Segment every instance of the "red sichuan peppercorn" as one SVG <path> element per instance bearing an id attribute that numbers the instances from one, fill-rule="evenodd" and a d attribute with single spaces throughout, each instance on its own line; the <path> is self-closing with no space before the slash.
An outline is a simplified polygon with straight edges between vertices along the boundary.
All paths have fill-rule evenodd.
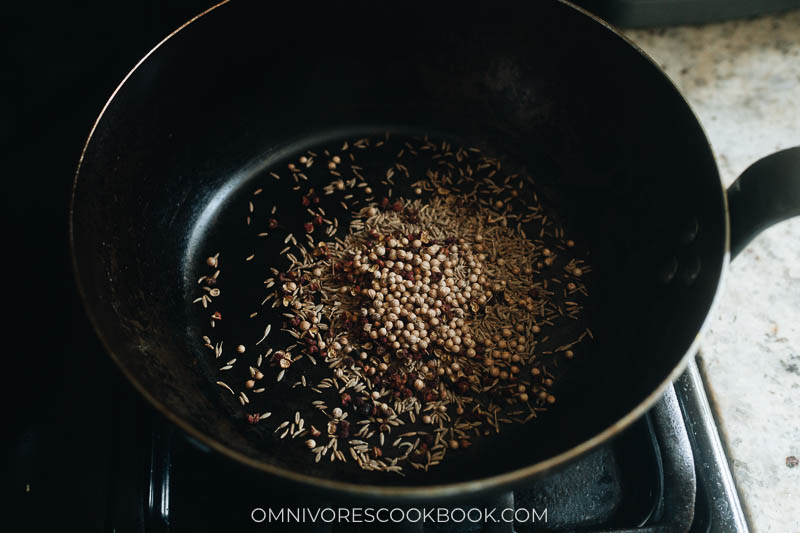
<path id="1" fill-rule="evenodd" d="M 350 423 L 345 420 L 340 420 L 337 424 L 336 435 L 340 438 L 348 438 L 350 434 Z"/>

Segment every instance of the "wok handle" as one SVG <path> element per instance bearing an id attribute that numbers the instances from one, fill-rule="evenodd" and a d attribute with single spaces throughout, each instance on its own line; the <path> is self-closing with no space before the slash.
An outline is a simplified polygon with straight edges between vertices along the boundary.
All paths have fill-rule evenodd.
<path id="1" fill-rule="evenodd" d="M 727 190 L 727 194 L 730 218 L 730 247 L 731 259 L 735 258 L 755 236 L 773 224 L 800 214 L 800 145 L 774 153 L 757 161 L 747 168 Z"/>

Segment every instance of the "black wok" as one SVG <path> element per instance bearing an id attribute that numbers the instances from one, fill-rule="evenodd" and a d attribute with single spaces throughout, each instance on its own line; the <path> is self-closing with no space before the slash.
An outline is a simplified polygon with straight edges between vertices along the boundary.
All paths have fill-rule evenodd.
<path id="1" fill-rule="evenodd" d="M 76 278 L 88 313 L 109 354 L 146 399 L 200 445 L 262 472 L 331 492 L 370 497 L 437 498 L 497 489 L 557 467 L 615 435 L 647 410 L 696 350 L 699 336 L 715 301 L 729 261 L 758 231 L 778 220 L 800 213 L 800 149 L 787 150 L 751 167 L 726 196 L 707 140 L 691 109 L 660 69 L 634 46 L 597 19 L 566 3 L 489 4 L 429 3 L 412 6 L 346 2 L 294 5 L 236 1 L 211 9 L 164 40 L 135 67 L 109 99 L 89 137 L 76 175 L 71 212 L 71 240 Z M 319 138 L 338 138 L 352 132 L 397 128 L 420 132 L 442 132 L 512 157 L 538 180 L 571 233 L 589 250 L 593 272 L 589 321 L 595 338 L 559 378 L 558 401 L 547 415 L 449 459 L 426 475 L 395 476 L 359 471 L 339 463 L 315 465 L 304 450 L 254 438 L 232 401 L 213 386 L 197 361 L 204 355 L 189 298 L 197 277 L 196 267 L 215 246 L 215 216 L 260 177 L 264 161 L 285 147 Z M 280 204 L 285 191 L 265 190 Z"/>

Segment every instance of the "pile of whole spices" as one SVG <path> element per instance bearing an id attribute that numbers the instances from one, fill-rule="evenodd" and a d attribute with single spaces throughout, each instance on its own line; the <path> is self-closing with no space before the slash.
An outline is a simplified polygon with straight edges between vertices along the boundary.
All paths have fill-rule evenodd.
<path id="1" fill-rule="evenodd" d="M 239 398 L 250 424 L 264 423 L 272 410 L 248 394 L 265 392 L 266 377 L 272 375 L 280 387 L 288 372 L 299 377 L 286 391 L 306 399 L 307 410 L 276 424 L 272 432 L 281 438 L 301 438 L 315 460 L 352 461 L 363 469 L 402 473 L 405 466 L 425 470 L 440 463 L 448 452 L 468 448 L 474 440 L 499 433 L 503 424 L 528 422 L 556 401 L 552 368 L 560 358 L 573 359 L 576 345 L 592 334 L 588 328 L 556 347 L 551 340 L 566 322 L 579 320 L 587 292 L 584 281 L 592 268 L 575 254 L 575 244 L 542 208 L 530 177 L 522 173 L 503 174 L 501 160 L 483 155 L 477 148 L 463 148 L 425 138 L 399 141 L 399 149 L 378 176 L 366 175 L 354 152 L 389 147 L 389 134 L 378 140 L 366 138 L 344 143 L 338 153 L 309 151 L 288 165 L 292 186 L 307 217 L 296 230 L 302 241 L 279 218 L 274 205 L 258 237 L 279 240 L 281 262 L 271 264 L 261 305 L 276 312 L 251 350 L 238 343 L 235 356 L 218 369 L 219 375 L 233 370 L 239 358 L 247 357 L 246 372 L 240 385 L 221 379 L 215 383 Z M 217 296 L 221 256 L 215 253 L 206 260 L 212 271 L 198 280 L 203 292 L 196 300 L 207 312 Z M 224 344 L 203 336 L 204 345 L 221 358 Z M 324 185 L 307 175 L 315 164 L 323 170 Z M 313 382 L 306 377 L 310 368 L 326 369 Z M 253 200 L 248 202 L 247 227 L 256 215 Z M 219 311 L 212 311 L 210 327 L 223 319 Z M 284 343 L 276 340 L 272 330 L 284 333 Z M 327 215 L 335 210 L 347 219 Z M 268 179 L 282 179 L 275 170 Z M 243 259 L 251 263 L 256 253 Z"/>

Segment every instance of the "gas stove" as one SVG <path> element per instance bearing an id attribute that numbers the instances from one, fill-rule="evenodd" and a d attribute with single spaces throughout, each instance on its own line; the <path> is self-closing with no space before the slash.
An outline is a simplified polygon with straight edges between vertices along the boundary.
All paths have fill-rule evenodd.
<path id="1" fill-rule="evenodd" d="M 63 400 L 29 421 L 16 445 L 16 499 L 32 525 L 74 525 L 85 531 L 132 532 L 269 531 L 348 532 L 352 531 L 561 532 L 744 532 L 748 529 L 698 370 L 694 362 L 646 415 L 609 443 L 598 448 L 559 471 L 491 499 L 453 503 L 443 508 L 451 521 L 419 523 L 416 512 L 395 515 L 408 517 L 403 523 L 323 522 L 324 513 L 311 523 L 315 509 L 353 508 L 353 502 L 326 502 L 285 488 L 281 482 L 246 470 L 212 454 L 177 430 L 144 402 L 91 339 L 87 338 L 81 365 L 72 360 L 52 369 L 49 394 Z M 521 523 L 453 521 L 475 509 L 496 509 L 495 518 L 505 509 L 525 509 Z M 303 523 L 287 514 L 277 519 L 280 511 L 307 509 Z M 271 509 L 273 518 L 264 520 Z"/>
<path id="2" fill-rule="evenodd" d="M 602 446 L 561 471 L 521 486 L 511 493 L 446 508 L 451 522 L 422 524 L 411 522 L 392 525 L 391 529 L 369 524 L 302 524 L 272 524 L 266 529 L 285 531 L 433 531 L 525 533 L 535 531 L 574 532 L 689 532 L 740 533 L 748 530 L 696 365 L 692 364 L 648 414 L 608 445 Z M 143 477 L 138 501 L 143 505 L 143 531 L 200 531 L 212 524 L 211 530 L 224 530 L 237 523 L 237 530 L 263 531 L 266 524 L 252 522 L 264 518 L 263 509 L 335 507 L 342 504 L 308 501 L 301 496 L 283 495 L 272 486 L 232 473 L 227 465 L 209 464 L 208 458 L 169 427 L 150 416 L 150 443 L 143 442 L 147 475 Z M 524 509 L 525 523 L 487 523 L 453 522 L 473 509 L 496 509 L 495 517 L 508 508 Z M 539 518 L 526 520 L 530 510 L 536 510 Z M 416 514 L 407 513 L 409 520 L 416 520 Z"/>

